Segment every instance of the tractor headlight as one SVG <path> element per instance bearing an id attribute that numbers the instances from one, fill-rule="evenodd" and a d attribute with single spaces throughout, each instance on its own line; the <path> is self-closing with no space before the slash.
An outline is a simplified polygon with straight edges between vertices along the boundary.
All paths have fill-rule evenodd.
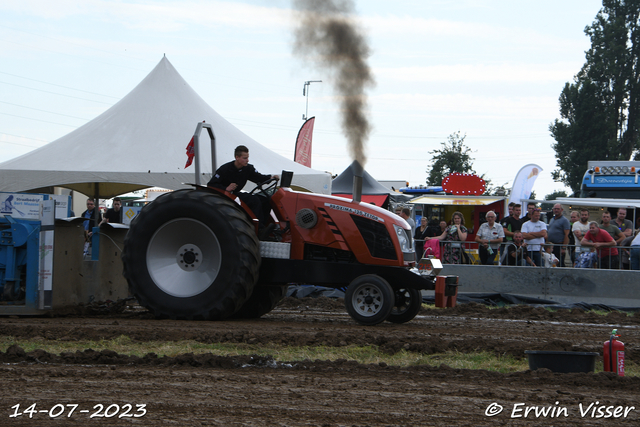
<path id="1" fill-rule="evenodd" d="M 407 235 L 406 231 L 401 227 L 395 224 L 394 223 L 394 228 L 396 232 L 400 246 L 402 252 L 412 252 L 413 250 L 411 242 Z"/>

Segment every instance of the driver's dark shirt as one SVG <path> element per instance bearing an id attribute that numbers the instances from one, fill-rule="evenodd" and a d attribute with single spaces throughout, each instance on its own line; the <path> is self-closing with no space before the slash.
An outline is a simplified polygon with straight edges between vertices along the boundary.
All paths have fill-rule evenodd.
<path id="1" fill-rule="evenodd" d="M 212 178 L 207 185 L 225 190 L 231 183 L 237 183 L 237 188 L 231 193 L 239 193 L 245 185 L 248 180 L 258 184 L 271 178 L 271 175 L 264 175 L 257 172 L 254 166 L 250 164 L 238 170 L 235 165 L 235 161 L 231 161 L 219 167 Z"/>

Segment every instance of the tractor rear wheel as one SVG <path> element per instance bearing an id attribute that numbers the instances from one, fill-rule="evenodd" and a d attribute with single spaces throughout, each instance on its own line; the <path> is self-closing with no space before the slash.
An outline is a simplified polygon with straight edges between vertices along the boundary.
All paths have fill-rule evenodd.
<path id="1" fill-rule="evenodd" d="M 394 293 L 392 288 L 386 280 L 376 275 L 370 274 L 365 274 L 354 279 L 347 288 L 344 299 L 347 311 L 354 320 L 364 325 L 375 325 L 385 321 L 393 309 L 394 304 Z"/>
<path id="2" fill-rule="evenodd" d="M 253 319 L 258 318 L 271 311 L 285 297 L 288 287 L 289 286 L 264 286 L 256 285 L 251 296 L 232 317 L 235 318 L 240 318 Z"/>
<path id="3" fill-rule="evenodd" d="M 144 207 L 134 220 L 126 237 L 122 256 L 125 276 L 134 295 L 140 304 L 158 316 L 176 319 L 203 319 L 218 320 L 227 318 L 237 311 L 250 296 L 258 277 L 260 265 L 259 243 L 254 230 L 246 215 L 229 199 L 206 191 L 190 190 L 179 190 L 162 196 Z"/>
<path id="4" fill-rule="evenodd" d="M 405 323 L 413 319 L 420 311 L 422 304 L 422 295 L 420 291 L 415 289 L 407 289 L 403 288 L 401 289 L 396 289 L 394 293 L 395 295 L 395 304 L 387 320 L 393 323 Z"/>

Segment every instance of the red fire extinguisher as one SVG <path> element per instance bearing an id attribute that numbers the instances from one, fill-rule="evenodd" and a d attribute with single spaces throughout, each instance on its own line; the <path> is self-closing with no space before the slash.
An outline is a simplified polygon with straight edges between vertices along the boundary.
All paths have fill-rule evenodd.
<path id="1" fill-rule="evenodd" d="M 604 343 L 603 350 L 603 359 L 604 371 L 609 372 L 616 372 L 618 376 L 624 376 L 624 343 L 623 343 L 615 338 L 621 336 L 617 333 L 617 329 L 614 329 L 609 340 Z"/>

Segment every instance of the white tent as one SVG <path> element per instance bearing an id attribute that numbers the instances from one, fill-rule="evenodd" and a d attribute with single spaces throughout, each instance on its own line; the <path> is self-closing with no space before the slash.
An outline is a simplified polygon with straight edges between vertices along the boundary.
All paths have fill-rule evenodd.
<path id="1" fill-rule="evenodd" d="M 0 164 L 0 192 L 22 192 L 56 186 L 72 189 L 91 196 L 105 198 L 147 187 L 160 187 L 173 190 L 188 187 L 182 184 L 195 182 L 194 164 L 185 170 L 186 147 L 194 133 L 197 123 L 203 121 L 212 125 L 215 134 L 217 167 L 233 159 L 234 147 L 244 145 L 250 149 L 250 161 L 260 173 L 279 174 L 283 169 L 294 171 L 293 184 L 321 193 L 330 193 L 330 175 L 298 164 L 270 150 L 243 133 L 223 118 L 204 101 L 186 82 L 164 56 L 159 63 L 143 81 L 121 100 L 102 114 L 76 130 L 36 150 Z M 207 132 L 203 131 L 200 140 L 201 182 L 206 184 L 212 175 L 210 142 Z"/>

